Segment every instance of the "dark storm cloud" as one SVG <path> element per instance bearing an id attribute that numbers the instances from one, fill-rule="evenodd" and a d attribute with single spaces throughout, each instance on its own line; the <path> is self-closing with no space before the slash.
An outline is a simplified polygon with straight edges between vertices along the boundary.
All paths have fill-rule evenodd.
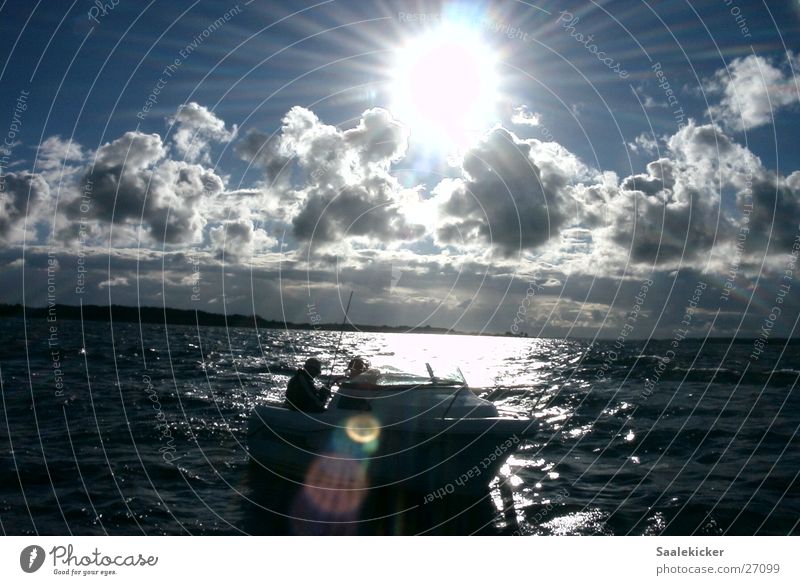
<path id="1" fill-rule="evenodd" d="M 639 191 L 648 196 L 654 196 L 663 190 L 672 189 L 675 183 L 673 164 L 671 160 L 664 158 L 647 164 L 648 174 L 632 175 L 621 182 L 621 189 L 627 191 Z"/>
<path id="2" fill-rule="evenodd" d="M 763 253 L 768 246 L 772 253 L 790 251 L 800 231 L 800 170 L 785 178 L 779 178 L 775 174 L 760 170 L 745 187 L 737 192 L 737 204 L 743 209 L 750 205 L 752 210 L 749 217 L 747 248 L 756 253 Z"/>
<path id="3" fill-rule="evenodd" d="M 283 154 L 279 151 L 280 141 L 280 135 L 269 135 L 256 130 L 251 130 L 240 140 L 236 144 L 234 148 L 239 157 L 250 165 L 262 170 L 268 186 L 277 185 L 279 180 L 283 179 L 280 184 L 283 188 L 288 186 L 290 157 Z"/>
<path id="4" fill-rule="evenodd" d="M 722 192 L 756 168 L 762 168 L 760 161 L 745 148 L 737 144 L 718 127 L 710 124 L 701 125 L 691 122 L 667 140 L 668 150 L 662 158 L 647 164 L 647 173 L 629 176 L 621 181 L 619 190 L 605 191 L 608 222 L 604 234 L 634 262 L 654 266 L 670 265 L 678 261 L 682 263 L 705 262 L 714 246 L 732 241 L 739 218 L 722 208 Z"/>
<path id="5" fill-rule="evenodd" d="M 49 188 L 45 180 L 39 175 L 28 173 L 18 173 L 12 172 L 0 176 L 0 238 L 6 239 L 12 230 L 20 225 L 24 220 L 40 203 L 49 197 Z M 29 221 L 31 229 L 35 221 Z"/>
<path id="6" fill-rule="evenodd" d="M 209 230 L 210 247 L 216 259 L 224 259 L 226 263 L 249 262 L 257 255 L 262 254 L 277 244 L 276 240 L 268 236 L 266 232 L 255 225 L 251 211 L 245 206 L 241 206 L 230 211 L 224 221 Z"/>
<path id="7" fill-rule="evenodd" d="M 478 238 L 497 247 L 503 254 L 508 255 L 535 248 L 554 236 L 565 222 L 566 188 L 570 177 L 555 166 L 546 174 L 532 160 L 531 146 L 528 142 L 519 140 L 510 132 L 502 128 L 497 128 L 489 133 L 481 142 L 466 153 L 462 166 L 466 179 L 444 184 L 449 192 L 441 207 L 446 217 L 438 230 L 438 238 L 445 243 L 459 243 L 463 237 L 468 240 Z"/>
<path id="8" fill-rule="evenodd" d="M 729 237 L 730 231 L 722 218 L 717 217 L 719 210 L 708 204 L 706 194 L 690 188 L 681 188 L 671 195 L 662 189 L 651 194 L 638 190 L 622 190 L 616 200 L 613 239 L 620 247 L 629 250 L 632 261 L 650 264 L 666 263 L 679 259 L 691 260 L 706 257 L 708 251 L 719 237 Z M 659 178 L 648 182 L 644 181 L 645 185 L 653 186 L 653 182 L 661 183 Z"/>
<path id="9" fill-rule="evenodd" d="M 311 190 L 300 212 L 292 220 L 294 235 L 302 240 L 312 242 L 318 245 L 336 242 L 345 236 L 350 237 L 364 236 L 375 240 L 391 243 L 405 239 L 414 239 L 423 235 L 423 227 L 410 225 L 388 195 L 395 185 L 385 185 L 383 190 L 378 184 L 377 189 L 371 191 L 363 186 L 345 187 L 339 190 L 325 189 Z"/>

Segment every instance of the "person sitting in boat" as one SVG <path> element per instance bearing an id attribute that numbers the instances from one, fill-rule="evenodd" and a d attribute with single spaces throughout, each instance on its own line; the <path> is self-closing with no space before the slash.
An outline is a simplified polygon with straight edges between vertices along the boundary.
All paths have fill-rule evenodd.
<path id="1" fill-rule="evenodd" d="M 372 368 L 370 363 L 367 359 L 357 356 L 349 361 L 345 372 L 345 376 L 342 382 L 350 382 L 362 386 L 374 386 L 377 382 L 380 372 L 377 368 Z"/>
<path id="2" fill-rule="evenodd" d="M 370 366 L 370 362 L 360 356 L 356 356 L 349 361 L 346 369 L 345 376 L 347 379 L 351 379 L 362 374 L 368 370 Z"/>
<path id="3" fill-rule="evenodd" d="M 302 368 L 298 370 L 288 383 L 285 406 L 293 410 L 308 412 L 323 412 L 332 392 L 326 387 L 317 387 L 313 380 L 322 373 L 322 364 L 319 359 L 311 357 L 307 360 Z"/>

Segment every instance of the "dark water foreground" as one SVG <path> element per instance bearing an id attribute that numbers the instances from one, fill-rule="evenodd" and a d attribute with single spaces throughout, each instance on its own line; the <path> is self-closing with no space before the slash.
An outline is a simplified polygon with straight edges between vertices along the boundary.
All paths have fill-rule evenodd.
<path id="1" fill-rule="evenodd" d="M 423 495 L 376 491 L 354 504 L 341 494 L 323 502 L 247 462 L 246 421 L 253 404 L 279 399 L 294 365 L 309 355 L 332 356 L 335 333 L 125 324 L 58 322 L 54 336 L 45 321 L 0 320 L 0 365 L 3 389 L 0 428 L 0 526 L 5 534 L 418 534 L 798 534 L 800 518 L 800 400 L 796 386 L 800 370 L 800 346 L 772 340 L 757 361 L 749 360 L 753 342 L 685 340 L 675 349 L 666 342 L 629 342 L 621 349 L 599 342 L 368 333 L 344 335 L 345 352 L 367 354 L 375 364 L 450 358 L 460 363 L 470 384 L 501 407 L 534 416 L 540 435 L 522 443 L 503 470 L 505 497 L 496 489 L 482 498 L 445 497 L 426 504 Z M 347 509 L 349 516 L 324 511 Z"/>

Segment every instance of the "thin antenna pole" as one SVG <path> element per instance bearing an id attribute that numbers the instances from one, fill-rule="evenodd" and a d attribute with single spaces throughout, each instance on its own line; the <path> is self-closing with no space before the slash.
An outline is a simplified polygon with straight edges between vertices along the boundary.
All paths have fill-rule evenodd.
<path id="1" fill-rule="evenodd" d="M 330 381 L 335 363 L 337 358 L 344 331 L 344 328 L 346 324 L 349 311 L 354 292 L 355 291 L 351 291 L 348 300 L 342 325 L 340 329 L 340 336 L 337 343 L 333 359 L 330 368 L 328 377 Z"/>

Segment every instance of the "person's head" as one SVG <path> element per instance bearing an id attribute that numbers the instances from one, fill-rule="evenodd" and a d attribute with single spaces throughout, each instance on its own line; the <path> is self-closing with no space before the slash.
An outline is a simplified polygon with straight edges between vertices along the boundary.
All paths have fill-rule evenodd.
<path id="1" fill-rule="evenodd" d="M 360 357 L 353 357 L 348 363 L 347 370 L 350 377 L 353 377 L 361 374 L 366 371 L 369 367 L 369 363 L 364 359 Z"/>
<path id="2" fill-rule="evenodd" d="M 306 360 L 303 369 L 307 372 L 313 377 L 316 377 L 320 375 L 322 371 L 322 364 L 320 360 L 312 357 Z"/>

